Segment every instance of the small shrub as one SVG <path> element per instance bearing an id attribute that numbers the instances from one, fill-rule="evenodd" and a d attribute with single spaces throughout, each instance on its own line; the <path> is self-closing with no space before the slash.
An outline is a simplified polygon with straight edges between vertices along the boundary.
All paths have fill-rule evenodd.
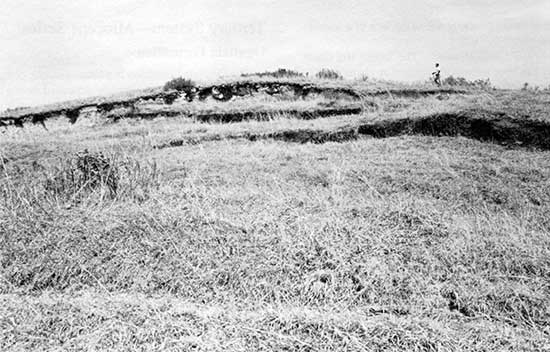
<path id="1" fill-rule="evenodd" d="M 325 79 L 336 80 L 343 79 L 343 76 L 338 72 L 334 70 L 330 69 L 324 68 L 316 74 L 316 77 L 320 79 Z"/>
<path id="2" fill-rule="evenodd" d="M 174 90 L 188 92 L 192 90 L 195 86 L 195 82 L 189 79 L 186 79 L 182 77 L 178 77 L 166 82 L 163 88 L 164 91 Z"/>
<path id="3" fill-rule="evenodd" d="M 103 153 L 90 153 L 87 149 L 83 152 L 77 153 L 73 159 L 65 160 L 52 176 L 47 178 L 45 182 L 45 187 L 46 191 L 52 194 L 57 198 L 74 198 L 79 195 L 91 192 L 98 189 L 103 188 L 107 190 L 110 197 L 115 197 L 117 193 L 120 179 L 119 169 L 111 158 L 106 157 Z"/>
<path id="4" fill-rule="evenodd" d="M 54 169 L 45 169 L 42 180 L 42 184 L 46 193 L 46 199 L 56 202 L 74 202 L 78 203 L 93 194 L 99 194 L 101 199 L 107 198 L 132 200 L 142 202 L 150 198 L 151 192 L 158 189 L 160 185 L 158 168 L 155 162 L 142 162 L 129 157 L 106 156 L 102 153 L 92 153 L 86 150 L 75 154 L 72 158 L 63 159 Z"/>
<path id="5" fill-rule="evenodd" d="M 76 168 L 81 172 L 83 182 L 93 188 L 96 188 L 101 185 L 105 185 L 112 194 L 116 194 L 120 177 L 118 167 L 108 158 L 101 153 L 91 153 L 86 150 L 84 152 L 76 154 Z"/>

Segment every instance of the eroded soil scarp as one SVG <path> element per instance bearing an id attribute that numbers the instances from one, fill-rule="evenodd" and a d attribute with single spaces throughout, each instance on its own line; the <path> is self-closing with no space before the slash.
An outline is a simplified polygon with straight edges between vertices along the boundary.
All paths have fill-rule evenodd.
<path id="1" fill-rule="evenodd" d="M 391 89 L 363 90 L 358 88 L 343 86 L 329 86 L 306 82 L 262 81 L 239 81 L 180 90 L 146 92 L 148 94 L 134 94 L 129 97 L 119 98 L 94 98 L 78 102 L 70 102 L 49 107 L 30 108 L 0 115 L 0 127 L 14 126 L 21 127 L 27 124 L 43 124 L 47 120 L 54 117 L 64 116 L 74 123 L 80 118 L 84 110 L 92 108 L 99 114 L 111 118 L 110 112 L 116 109 L 127 108 L 136 110 L 137 112 L 126 114 L 124 118 L 154 118 L 155 114 L 139 112 L 137 108 L 140 104 L 151 102 L 159 104 L 171 105 L 177 100 L 189 102 L 197 101 L 204 101 L 210 98 L 215 101 L 226 102 L 238 97 L 249 97 L 260 94 L 265 94 L 269 96 L 284 96 L 296 99 L 303 99 L 315 95 L 320 95 L 329 98 L 356 102 L 369 97 L 404 98 L 418 98 L 436 95 L 461 94 L 465 92 L 458 89 Z M 210 120 L 223 122 L 248 119 L 246 112 L 232 116 L 212 114 L 208 116 L 202 115 L 198 117 L 199 121 Z M 309 112 L 290 112 L 303 118 L 312 118 L 317 115 L 321 117 L 335 114 L 332 112 L 313 112 L 310 117 Z M 349 113 L 359 113 L 353 110 Z"/>
<path id="2" fill-rule="evenodd" d="M 476 111 L 471 110 L 455 113 L 436 114 L 418 118 L 410 118 L 380 121 L 359 126 L 358 133 L 380 138 L 409 134 L 416 134 L 436 136 L 462 136 L 484 141 L 495 142 L 503 144 L 550 149 L 550 124 L 546 122 L 523 119 L 514 119 L 504 113 L 497 113 L 485 111 Z"/>
<path id="3" fill-rule="evenodd" d="M 524 147 L 550 150 L 550 123 L 534 120 L 521 120 L 512 118 L 502 113 L 498 113 L 478 111 L 462 111 L 464 112 L 436 114 L 415 118 L 390 119 L 338 128 L 331 130 L 301 129 L 284 130 L 271 133 L 243 133 L 219 135 L 209 135 L 172 140 L 156 146 L 158 148 L 180 146 L 184 144 L 195 144 L 207 141 L 227 139 L 247 139 L 251 141 L 271 139 L 299 143 L 309 143 L 344 142 L 357 139 L 361 136 L 370 136 L 376 138 L 384 138 L 405 135 L 449 136 L 461 136 L 486 142 L 498 143 L 512 147 Z M 224 121 L 219 119 L 213 119 L 217 121 Z"/>

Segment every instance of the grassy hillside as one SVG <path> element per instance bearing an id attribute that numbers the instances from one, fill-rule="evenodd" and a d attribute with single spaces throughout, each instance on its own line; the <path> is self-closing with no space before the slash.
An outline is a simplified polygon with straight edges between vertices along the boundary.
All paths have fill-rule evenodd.
<path id="1" fill-rule="evenodd" d="M 550 147 L 547 139 L 549 94 L 505 91 L 470 91 L 466 93 L 432 92 L 421 96 L 363 95 L 358 99 L 322 92 L 303 98 L 282 94 L 239 97 L 223 102 L 212 100 L 141 105 L 138 111 L 123 111 L 117 120 L 98 114 L 85 115 L 72 125 L 63 117 L 46 120 L 47 131 L 39 126 L 6 129 L 0 138 L 0 351 L 38 350 L 157 351 L 201 350 L 208 351 L 542 351 L 550 349 Z M 361 106 L 360 114 L 302 118 L 297 112 L 349 106 Z M 234 123 L 205 122 L 196 116 L 255 112 Z M 174 116 L 139 119 L 143 111 L 172 111 Z M 474 121 L 489 121 L 487 131 L 479 132 Z M 366 125 L 385 133 L 366 133 Z"/>

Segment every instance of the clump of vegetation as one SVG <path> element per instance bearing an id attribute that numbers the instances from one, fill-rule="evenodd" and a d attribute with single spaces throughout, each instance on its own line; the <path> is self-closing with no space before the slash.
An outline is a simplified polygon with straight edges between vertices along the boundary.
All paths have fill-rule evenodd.
<path id="1" fill-rule="evenodd" d="M 470 88 L 485 89 L 492 89 L 493 87 L 489 79 L 479 79 L 472 81 L 467 79 L 463 77 L 455 77 L 451 75 L 442 80 L 442 84 L 449 86 L 454 86 Z"/>
<path id="2" fill-rule="evenodd" d="M 339 80 L 343 79 L 343 76 L 338 72 L 332 69 L 325 68 L 321 70 L 316 74 L 316 78 L 322 79 Z"/>
<path id="3" fill-rule="evenodd" d="M 163 88 L 164 91 L 174 90 L 186 92 L 186 93 L 192 91 L 193 89 L 196 85 L 194 81 L 182 77 L 178 77 L 166 82 Z"/>
<path id="4" fill-rule="evenodd" d="M 110 197 L 115 197 L 119 186 L 120 178 L 120 173 L 118 167 L 112 158 L 106 156 L 102 153 L 92 153 L 85 149 L 83 152 L 78 153 L 71 159 L 65 160 L 52 176 L 46 179 L 45 184 L 45 190 L 57 197 L 67 197 L 74 198 L 79 195 L 89 193 L 98 189 L 103 189 L 107 191 Z"/>
<path id="5" fill-rule="evenodd" d="M 148 199 L 152 190 L 158 189 L 159 184 L 158 179 L 159 174 L 156 163 L 145 164 L 130 158 L 124 158 L 113 155 L 106 155 L 101 152 L 94 153 L 86 150 L 76 153 L 73 157 L 65 159 L 52 168 L 45 167 L 44 178 L 42 183 L 45 191 L 45 198 L 63 202 L 79 202 L 83 199 L 93 194 L 99 194 L 101 199 L 132 199 L 140 202 Z"/>
<path id="6" fill-rule="evenodd" d="M 254 76 L 259 77 L 264 77 L 285 78 L 289 78 L 302 77 L 306 76 L 303 73 L 296 71 L 288 69 L 282 68 L 278 68 L 278 69 L 274 71 L 270 71 L 251 73 L 245 73 L 241 74 L 241 77 L 250 77 Z"/>
<path id="7" fill-rule="evenodd" d="M 541 89 L 541 87 L 537 86 L 532 86 L 527 82 L 525 82 L 522 87 L 521 89 L 522 91 L 537 92 L 541 91 L 546 92 L 550 91 L 550 86 Z"/>

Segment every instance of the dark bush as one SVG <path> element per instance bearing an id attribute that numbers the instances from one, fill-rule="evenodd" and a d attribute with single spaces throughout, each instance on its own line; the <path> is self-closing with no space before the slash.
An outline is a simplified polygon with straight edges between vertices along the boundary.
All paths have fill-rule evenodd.
<path id="1" fill-rule="evenodd" d="M 320 79 L 329 79 L 334 80 L 343 79 L 343 76 L 338 72 L 332 69 L 330 69 L 324 68 L 316 74 L 316 77 Z"/>
<path id="2" fill-rule="evenodd" d="M 189 79 L 186 79 L 182 77 L 178 77 L 171 80 L 165 83 L 164 88 L 163 86 L 164 91 L 174 90 L 188 92 L 192 90 L 195 86 L 195 82 Z"/>

